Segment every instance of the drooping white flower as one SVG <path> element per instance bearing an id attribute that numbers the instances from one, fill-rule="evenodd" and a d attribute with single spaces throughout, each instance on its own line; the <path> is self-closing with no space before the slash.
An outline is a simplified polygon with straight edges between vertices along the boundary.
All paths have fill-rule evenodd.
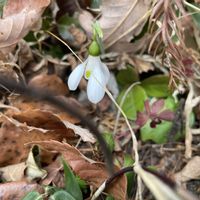
<path id="1" fill-rule="evenodd" d="M 85 62 L 82 63 L 77 66 L 72 72 L 69 77 L 68 82 L 68 86 L 70 90 L 76 90 L 80 81 L 83 76 L 88 80 L 87 91 L 87 95 L 89 100 L 93 103 L 97 103 L 103 99 L 105 92 L 105 88 L 109 80 L 110 74 L 109 70 L 105 64 L 101 62 L 100 56 L 95 56 L 89 55 Z"/>

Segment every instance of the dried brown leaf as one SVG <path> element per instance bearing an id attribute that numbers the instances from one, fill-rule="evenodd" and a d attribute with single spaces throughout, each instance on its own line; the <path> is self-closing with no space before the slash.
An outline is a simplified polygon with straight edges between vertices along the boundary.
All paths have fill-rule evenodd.
<path id="1" fill-rule="evenodd" d="M 105 164 L 101 163 L 97 163 L 88 159 L 83 155 L 74 147 L 66 143 L 62 143 L 55 141 L 44 141 L 42 142 L 32 142 L 35 144 L 39 145 L 46 150 L 55 152 L 55 151 L 60 153 L 70 166 L 75 173 L 77 175 L 82 179 L 88 182 L 88 183 L 96 188 L 98 188 L 109 176 L 106 170 Z M 126 198 L 126 190 L 127 184 L 125 176 L 124 175 L 119 177 L 113 185 L 109 188 L 107 192 L 113 195 L 113 197 L 117 200 L 125 200 Z"/>
<path id="2" fill-rule="evenodd" d="M 80 136 L 84 142 L 90 142 L 94 144 L 95 140 L 92 134 L 88 130 L 75 125 L 71 123 L 62 116 L 62 114 L 60 118 L 59 114 L 53 114 L 52 112 L 37 110 L 27 110 L 29 111 L 25 111 L 18 114 L 14 114 L 12 117 L 16 120 L 22 123 L 26 123 L 26 124 L 31 127 L 29 128 L 34 130 L 34 127 L 41 129 L 43 129 L 49 131 L 53 131 L 56 135 L 58 131 L 59 132 L 63 134 L 63 138 L 68 138 L 72 137 L 73 138 L 75 134 Z"/>
<path id="3" fill-rule="evenodd" d="M 200 167 L 199 169 L 200 163 L 200 157 L 198 156 L 196 156 L 192 158 L 181 171 L 175 174 L 175 180 L 180 183 L 183 182 L 184 182 L 195 179 L 199 179 L 200 177 Z"/>
<path id="4" fill-rule="evenodd" d="M 0 25 L 1 29 L 0 34 L 0 48 L 2 48 L 10 46 L 17 43 L 20 39 L 22 39 L 30 30 L 34 28 L 35 25 L 39 20 L 41 16 L 44 9 L 49 5 L 50 1 L 51 0 L 18 0 L 12 1 L 14 0 L 8 0 L 6 5 L 4 8 L 3 17 L 0 21 Z"/>
<path id="5" fill-rule="evenodd" d="M 31 113 L 31 110 L 38 110 L 50 112 L 53 114 L 56 114 L 61 120 L 65 120 L 70 122 L 74 124 L 76 124 L 81 121 L 80 120 L 76 118 L 65 112 L 63 112 L 59 109 L 51 105 L 46 102 L 42 101 L 31 101 L 26 99 L 28 98 L 24 98 L 20 96 L 19 98 L 15 98 L 14 96 L 14 99 L 10 98 L 10 101 L 12 106 L 17 108 L 21 111 L 28 111 L 28 109 Z M 59 96 L 56 98 L 60 98 L 68 103 L 73 107 L 75 107 L 81 111 L 85 116 L 87 113 L 86 109 L 75 99 L 73 98 L 68 98 L 63 96 Z M 5 114 L 11 117 L 17 112 L 12 109 L 9 109 Z"/>
<path id="6" fill-rule="evenodd" d="M 139 73 L 147 72 L 150 71 L 154 70 L 154 67 L 152 63 L 145 61 L 139 58 L 135 57 L 134 60 L 135 65 L 134 65 Z"/>
<path id="7" fill-rule="evenodd" d="M 79 135 L 84 142 L 89 142 L 93 143 L 96 141 L 92 134 L 88 130 L 75 125 L 79 120 L 66 113 L 59 110 L 59 109 L 52 106 L 44 102 L 38 101 L 28 101 L 20 97 L 20 98 L 11 99 L 11 104 L 13 108 L 17 108 L 19 110 L 13 109 L 8 109 L 5 114 L 3 120 L 5 118 L 14 124 L 18 127 L 24 127 L 30 131 L 39 131 L 45 133 L 49 131 L 53 134 L 63 135 L 62 138 L 72 138 L 77 137 L 74 135 Z M 67 98 L 63 96 L 59 96 L 63 101 L 67 101 L 73 107 L 79 108 L 81 113 L 86 114 L 85 109 L 75 100 L 71 98 Z"/>
<path id="8" fill-rule="evenodd" d="M 105 48 L 108 48 L 114 45 L 115 43 L 120 42 L 126 42 L 131 40 L 133 36 L 138 35 L 141 31 L 147 19 L 147 14 L 151 4 L 151 1 L 146 0 L 140 1 L 136 0 L 132 1 L 126 0 L 119 0 L 115 1 L 109 0 L 106 0 L 102 1 L 102 8 L 101 6 L 102 15 L 100 19 L 99 20 L 100 25 L 104 33 L 104 38 Z M 90 36 L 91 34 L 91 29 L 88 28 L 88 24 L 89 26 L 93 20 L 89 14 L 85 12 L 80 15 L 79 19 L 82 26 L 85 30 L 90 32 Z"/>
<path id="9" fill-rule="evenodd" d="M 25 182 L 10 182 L 8 183 L 0 184 L 0 199 L 3 200 L 18 200 L 23 198 L 28 192 L 35 191 L 42 191 L 42 187 L 35 183 L 33 184 Z"/>
<path id="10" fill-rule="evenodd" d="M 57 159 L 45 168 L 44 168 L 47 172 L 47 178 L 46 176 L 44 180 L 42 180 L 42 184 L 44 185 L 48 185 L 52 184 L 57 186 L 58 187 L 64 187 L 64 177 L 62 171 L 61 171 L 63 168 L 60 158 L 58 159 Z"/>
<path id="11" fill-rule="evenodd" d="M 75 135 L 79 135 L 83 141 L 88 142 L 94 143 L 96 141 L 91 133 L 86 129 L 77 126 L 69 122 L 67 116 L 63 114 L 59 115 L 52 112 L 45 111 L 37 109 L 31 109 L 35 107 L 31 105 L 29 106 L 27 105 L 23 107 L 22 111 L 11 109 L 6 113 L 8 116 L 2 114 L 1 120 L 3 124 L 0 130 L 0 142 L 3 147 L 0 153 L 0 165 L 4 166 L 17 163 L 22 162 L 26 159 L 30 149 L 30 147 L 24 145 L 29 142 L 36 141 L 41 141 L 53 139 L 59 141 L 67 140 L 68 141 L 78 137 Z M 46 161 L 51 160 L 47 154 Z"/>
<path id="12" fill-rule="evenodd" d="M 4 122 L 0 130 L 0 143 L 2 147 L 0 153 L 0 166 L 5 166 L 18 163 L 25 161 L 29 152 L 31 147 L 25 144 L 29 142 L 36 141 L 41 141 L 54 139 L 55 140 L 61 141 L 64 139 L 68 139 L 69 134 L 74 134 L 72 130 L 69 129 L 64 132 L 61 130 L 53 131 L 49 131 L 45 133 L 38 130 L 31 130 L 30 132 L 26 126 L 22 127 L 18 127 L 13 124 L 9 122 Z M 46 160 L 50 159 L 51 161 L 51 156 L 49 156 L 46 152 Z"/>

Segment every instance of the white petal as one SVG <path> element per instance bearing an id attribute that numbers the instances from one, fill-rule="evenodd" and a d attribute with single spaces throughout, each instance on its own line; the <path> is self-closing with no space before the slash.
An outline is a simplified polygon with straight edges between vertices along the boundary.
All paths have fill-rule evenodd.
<path id="1" fill-rule="evenodd" d="M 108 68 L 103 62 L 102 64 L 102 68 L 106 81 L 106 85 L 109 81 L 110 77 L 110 73 Z"/>
<path id="2" fill-rule="evenodd" d="M 81 79 L 84 73 L 84 68 L 85 70 L 84 64 L 79 64 L 71 73 L 68 80 L 68 86 L 70 90 L 76 90 Z"/>
<path id="3" fill-rule="evenodd" d="M 90 78 L 89 79 L 87 87 L 87 91 L 88 99 L 93 103 L 97 103 L 102 100 L 103 96 L 104 98 L 105 91 L 104 89 L 106 85 L 106 80 L 103 72 L 101 68 L 102 67 L 95 67 L 95 68 Z"/>
<path id="4" fill-rule="evenodd" d="M 93 56 L 89 55 L 87 61 L 85 73 L 84 76 L 86 80 L 87 78 L 87 80 L 91 77 L 89 76 L 90 77 L 86 76 L 89 74 L 91 75 L 96 67 L 101 65 L 101 61 L 99 56 Z"/>

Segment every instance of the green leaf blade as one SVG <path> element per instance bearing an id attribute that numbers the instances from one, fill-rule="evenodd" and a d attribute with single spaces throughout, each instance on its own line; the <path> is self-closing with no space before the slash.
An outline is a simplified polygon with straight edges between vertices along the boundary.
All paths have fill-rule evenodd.
<path id="1" fill-rule="evenodd" d="M 1 19 L 3 15 L 3 9 L 7 2 L 7 0 L 0 0 L 0 15 Z"/>
<path id="2" fill-rule="evenodd" d="M 75 199 L 76 200 L 82 200 L 83 198 L 81 190 L 77 181 L 72 171 L 65 161 L 64 162 L 64 158 L 62 161 L 63 161 L 64 172 L 65 176 L 65 188 L 68 193 L 72 195 Z"/>
<path id="3" fill-rule="evenodd" d="M 42 199 L 41 194 L 37 193 L 39 192 L 33 191 L 31 192 L 30 192 L 21 200 L 43 200 L 43 197 Z"/>
<path id="4" fill-rule="evenodd" d="M 169 96 L 170 94 L 170 92 L 168 86 L 169 81 L 169 77 L 164 75 L 156 75 L 148 78 L 143 81 L 142 82 L 141 84 L 142 86 L 145 90 L 148 96 L 160 98 Z"/>
<path id="5" fill-rule="evenodd" d="M 117 77 L 117 82 L 118 82 L 120 86 L 124 87 L 128 85 L 130 85 L 135 82 L 139 81 L 139 77 L 138 74 L 134 68 L 130 66 L 126 66 L 128 67 L 125 69 L 120 70 L 118 73 L 116 79 Z"/>
<path id="6" fill-rule="evenodd" d="M 72 196 L 72 195 L 67 192 L 62 190 L 63 191 L 59 191 L 55 193 L 52 195 L 51 194 L 50 200 L 78 200 L 76 199 Z"/>
<path id="7" fill-rule="evenodd" d="M 138 110 L 139 111 L 143 111 L 144 109 L 144 103 L 147 98 L 148 98 L 146 93 L 144 89 L 139 85 L 135 85 L 128 93 L 126 97 L 124 96 L 127 90 L 127 89 L 122 90 L 122 91 L 119 95 L 117 99 L 117 103 L 118 102 L 120 106 L 124 98 L 124 102 L 122 104 L 122 109 L 128 118 L 128 119 L 133 120 L 135 120 L 137 115 Z"/>

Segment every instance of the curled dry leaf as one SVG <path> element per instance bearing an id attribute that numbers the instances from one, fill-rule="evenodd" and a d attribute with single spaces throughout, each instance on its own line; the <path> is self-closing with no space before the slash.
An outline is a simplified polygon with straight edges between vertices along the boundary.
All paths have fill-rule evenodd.
<path id="1" fill-rule="evenodd" d="M 40 178 L 42 179 L 46 177 L 47 173 L 47 171 L 41 168 L 41 164 L 39 159 L 37 158 L 40 156 L 40 152 L 38 146 L 33 146 L 33 147 L 29 153 L 28 157 L 26 161 L 26 167 L 27 165 L 26 171 L 25 173 L 28 181 L 37 180 L 35 179 L 40 179 Z"/>
<path id="2" fill-rule="evenodd" d="M 26 166 L 25 162 L 21 162 L 23 163 L 13 164 L 15 165 L 9 165 L 5 167 L 0 168 L 0 170 L 1 178 L 5 180 L 6 182 L 11 181 L 21 181 L 24 176 L 24 173 Z"/>
<path id="3" fill-rule="evenodd" d="M 29 192 L 33 191 L 37 191 L 41 192 L 43 191 L 42 187 L 35 183 L 31 184 L 32 183 L 22 182 L 10 182 L 8 183 L 0 184 L 0 199 L 3 200 L 16 200 L 21 199 Z"/>
<path id="4" fill-rule="evenodd" d="M 62 143 L 55 141 L 44 141 L 42 142 L 34 142 L 31 144 L 35 144 L 39 145 L 46 150 L 50 151 L 55 152 L 55 151 L 60 153 L 70 166 L 76 175 L 77 175 L 82 179 L 86 181 L 91 185 L 97 188 L 109 177 L 107 172 L 106 169 L 105 164 L 101 163 L 97 163 L 88 159 L 82 154 L 74 147 L 66 143 Z M 123 175 L 124 176 L 120 176 L 112 186 L 108 188 L 107 192 L 111 194 L 117 200 L 125 200 L 126 198 L 126 192 L 127 184 L 125 176 Z"/>
<path id="5" fill-rule="evenodd" d="M 200 179 L 200 157 L 198 156 L 196 156 L 192 158 L 181 171 L 175 174 L 175 180 L 179 183 L 187 182 L 187 181 L 196 179 Z"/>
<path id="6" fill-rule="evenodd" d="M 63 118 L 58 115 L 60 114 L 53 114 L 52 112 L 37 110 L 27 110 L 29 111 L 25 111 L 18 114 L 14 114 L 13 117 L 16 120 L 22 123 L 26 123 L 33 131 L 36 126 L 36 130 L 41 129 L 42 129 L 53 132 L 56 134 L 60 132 L 61 133 L 62 133 L 63 138 L 68 138 L 72 137 L 73 138 L 75 134 L 80 136 L 84 142 L 90 142 L 94 144 L 95 140 L 93 136 L 88 130 L 75 125 L 69 122 Z"/>
<path id="7" fill-rule="evenodd" d="M 44 168 L 47 172 L 47 177 L 44 177 L 46 178 L 42 180 L 42 184 L 44 185 L 48 185 L 52 184 L 57 186 L 58 187 L 62 187 L 60 188 L 64 187 L 64 178 L 63 173 L 62 169 L 63 171 L 63 166 L 61 162 L 60 158 L 58 158 L 50 164 L 45 168 Z"/>
<path id="8" fill-rule="evenodd" d="M 16 109 L 10 109 L 6 111 L 5 115 L 18 121 L 14 124 L 17 126 L 24 127 L 24 123 L 29 126 L 29 130 L 39 130 L 45 132 L 49 131 L 59 132 L 63 134 L 66 132 L 66 136 L 63 135 L 63 138 L 69 138 L 74 136 L 75 134 L 80 136 L 84 142 L 89 142 L 93 143 L 96 141 L 91 133 L 86 129 L 79 127 L 73 124 L 80 122 L 79 119 L 73 117 L 65 112 L 63 112 L 59 109 L 48 104 L 48 103 L 41 101 L 28 101 L 20 97 L 20 98 L 9 99 L 13 108 L 18 108 L 20 111 L 16 111 Z M 58 92 L 62 93 L 66 93 L 65 89 L 66 89 L 61 81 L 61 79 L 53 75 L 55 82 L 52 86 L 51 82 L 51 77 L 44 76 L 47 78 L 47 82 L 41 84 L 43 76 L 36 76 L 29 84 L 34 86 L 38 84 L 38 86 L 42 85 L 42 87 L 52 90 L 52 92 L 56 91 L 58 87 L 63 88 Z M 86 116 L 86 111 L 79 102 L 72 98 L 68 98 L 63 96 L 59 96 L 57 97 L 68 103 L 73 107 L 75 107 L 81 111 Z"/>
<path id="9" fill-rule="evenodd" d="M 65 101 L 73 107 L 75 107 L 81 111 L 85 116 L 86 112 L 86 111 L 84 107 L 76 100 L 72 98 L 68 98 L 64 96 L 68 93 L 68 89 L 66 85 L 58 76 L 54 74 L 55 75 L 41 75 L 37 76 L 30 80 L 29 85 L 30 86 L 36 87 L 48 90 L 50 91 L 63 101 Z M 16 98 L 15 95 L 13 98 L 12 95 L 9 99 L 10 103 L 13 107 L 17 107 L 18 109 L 23 111 L 27 110 L 38 109 L 45 111 L 49 111 L 53 113 L 54 114 L 58 114 L 61 119 L 66 120 L 72 123 L 76 123 L 80 122 L 79 119 L 75 118 L 69 114 L 65 112 L 63 112 L 59 109 L 53 106 L 48 104 L 47 102 L 39 101 L 33 101 L 27 100 L 27 98 L 20 97 Z M 12 116 L 14 111 L 10 110 L 5 113 L 10 116 Z"/>
<path id="10" fill-rule="evenodd" d="M 8 47 L 14 44 L 15 44 L 21 39 L 32 29 L 33 29 L 37 22 L 39 21 L 42 14 L 45 8 L 49 5 L 50 1 L 51 0 L 18 0 L 12 1 L 14 0 L 8 0 L 3 12 L 3 17 L 0 21 L 0 25 L 1 29 L 0 34 L 0 48 Z"/>

